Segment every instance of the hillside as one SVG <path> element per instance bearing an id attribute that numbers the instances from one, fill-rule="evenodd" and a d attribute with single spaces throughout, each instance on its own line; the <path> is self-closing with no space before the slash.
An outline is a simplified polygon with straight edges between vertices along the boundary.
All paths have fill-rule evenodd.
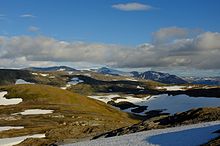
<path id="1" fill-rule="evenodd" d="M 0 132 L 0 138 L 13 137 L 34 134 L 45 134 L 45 138 L 41 139 L 33 139 L 25 143 L 25 145 L 38 145 L 54 143 L 67 140 L 66 139 L 76 139 L 88 138 L 104 132 L 135 123 L 137 121 L 132 119 L 125 113 L 123 113 L 103 103 L 86 97 L 81 95 L 64 90 L 58 88 L 45 85 L 14 85 L 10 86 L 6 86 L 0 87 L 0 90 L 9 92 L 5 97 L 9 99 L 16 98 L 22 98 L 23 101 L 19 104 L 0 106 L 0 125 L 9 126 L 23 126 L 24 128 L 15 130 L 11 130 Z M 41 114 L 22 115 L 22 111 L 24 113 L 29 110 L 34 110 L 32 109 L 43 110 L 49 110 L 53 113 Z"/>

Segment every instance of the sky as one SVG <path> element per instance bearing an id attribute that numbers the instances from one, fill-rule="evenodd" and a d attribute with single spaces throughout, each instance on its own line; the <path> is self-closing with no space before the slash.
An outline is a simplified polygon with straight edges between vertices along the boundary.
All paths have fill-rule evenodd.
<path id="1" fill-rule="evenodd" d="M 220 17 L 219 0 L 125 0 L 0 0 L 0 68 L 19 68 L 31 66 L 50 66 L 60 64 L 69 65 L 73 67 L 94 67 L 103 65 L 118 68 L 127 68 L 131 69 L 144 68 L 185 68 L 193 70 L 220 70 L 219 58 L 220 52 Z"/>

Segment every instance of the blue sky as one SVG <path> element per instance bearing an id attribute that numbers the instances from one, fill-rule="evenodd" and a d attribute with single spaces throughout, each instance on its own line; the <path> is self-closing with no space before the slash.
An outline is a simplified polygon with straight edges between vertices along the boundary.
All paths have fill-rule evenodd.
<path id="1" fill-rule="evenodd" d="M 169 71 L 171 68 L 181 72 L 179 68 L 186 68 L 190 72 L 199 72 L 203 70 L 215 72 L 219 75 L 220 65 L 220 21 L 219 17 L 220 11 L 219 7 L 220 5 L 220 0 L 118 0 L 0 0 L 0 68 L 19 68 L 33 66 L 71 65 L 73 67 L 109 66 L 111 67 L 135 70 L 140 69 L 148 69 L 159 70 L 162 68 Z"/>
<path id="2" fill-rule="evenodd" d="M 152 6 L 153 9 L 146 11 L 123 11 L 112 8 L 112 5 L 120 3 L 124 3 L 135 2 L 128 0 L 0 0 L 0 15 L 5 15 L 6 21 L 0 21 L 0 31 L 1 35 L 6 34 L 10 36 L 15 35 L 37 35 L 27 31 L 28 27 L 33 26 L 38 27 L 41 34 L 64 40 L 108 43 L 128 45 L 137 45 L 142 43 L 151 41 L 152 37 L 152 33 L 161 28 L 172 26 L 175 26 L 195 29 L 196 28 L 207 31 L 220 31 L 220 21 L 219 17 L 220 11 L 219 7 L 220 1 L 218 0 L 144 0 L 134 1 L 136 2 Z M 30 14 L 36 16 L 33 18 L 22 18 L 18 16 L 25 14 Z"/>

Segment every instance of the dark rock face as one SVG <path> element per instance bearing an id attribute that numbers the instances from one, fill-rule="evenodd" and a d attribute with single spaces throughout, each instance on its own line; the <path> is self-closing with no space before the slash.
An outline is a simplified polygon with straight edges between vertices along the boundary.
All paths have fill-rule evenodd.
<path id="1" fill-rule="evenodd" d="M 109 104 L 115 107 L 117 107 L 121 109 L 122 110 L 134 107 L 139 107 L 139 106 L 129 102 L 123 102 L 115 103 L 114 101 L 110 101 L 106 104 Z"/>
<path id="2" fill-rule="evenodd" d="M 145 111 L 147 108 L 147 106 L 140 106 L 136 108 L 131 110 L 131 112 L 137 113 L 141 113 Z"/>
<path id="3" fill-rule="evenodd" d="M 188 82 L 179 77 L 175 75 L 171 75 L 167 73 L 164 73 L 152 71 L 147 71 L 139 74 L 135 73 L 133 74 L 134 76 L 135 77 L 143 79 L 151 80 L 163 83 L 170 84 L 185 84 Z"/>
<path id="4" fill-rule="evenodd" d="M 213 97 L 220 98 L 220 88 L 212 88 L 210 89 L 194 89 L 183 91 L 169 91 L 161 92 L 169 95 L 178 95 L 183 94 L 193 97 Z"/>
<path id="5" fill-rule="evenodd" d="M 0 85 L 10 85 L 15 83 L 16 81 L 16 79 L 24 79 L 26 81 L 31 82 L 35 82 L 35 80 L 33 80 L 32 75 L 29 71 L 22 70 L 8 69 L 0 69 Z"/>

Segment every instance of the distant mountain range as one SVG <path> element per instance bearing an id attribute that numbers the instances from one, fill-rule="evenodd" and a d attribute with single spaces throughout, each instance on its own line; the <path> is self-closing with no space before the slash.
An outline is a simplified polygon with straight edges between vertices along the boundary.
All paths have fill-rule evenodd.
<path id="1" fill-rule="evenodd" d="M 98 69 L 91 69 L 92 72 L 95 72 L 108 75 L 121 76 L 126 76 L 138 78 L 140 79 L 151 80 L 162 83 L 169 84 L 184 84 L 189 83 L 193 84 L 210 85 L 220 85 L 220 77 L 178 77 L 178 76 L 167 73 L 165 73 L 153 71 L 140 72 L 134 71 L 130 72 L 122 71 L 119 70 L 106 67 L 102 67 Z M 22 69 L 22 70 L 37 71 L 48 71 L 46 72 L 55 71 L 77 71 L 76 69 L 66 66 L 53 66 L 51 67 L 31 67 Z"/>
<path id="2" fill-rule="evenodd" d="M 207 85 L 220 85 L 220 77 L 184 77 L 182 78 L 190 83 L 194 84 Z"/>
<path id="3" fill-rule="evenodd" d="M 76 71 L 76 69 L 66 66 L 55 66 L 51 67 L 34 67 L 24 68 L 23 70 L 38 71 Z"/>
<path id="4" fill-rule="evenodd" d="M 132 74 L 128 72 L 125 72 L 114 69 L 109 68 L 105 67 L 101 67 L 103 68 L 100 68 L 96 70 L 95 71 L 99 73 L 112 75 L 121 76 L 119 75 L 126 76 L 132 76 Z"/>
<path id="5" fill-rule="evenodd" d="M 140 78 L 143 79 L 151 80 L 167 84 L 184 84 L 188 83 L 188 82 L 181 78 L 175 75 L 167 74 L 169 73 L 164 73 L 153 71 L 147 71 L 142 73 L 134 72 L 133 73 L 134 77 Z"/>
<path id="6" fill-rule="evenodd" d="M 170 84 L 183 84 L 188 83 L 188 82 L 181 78 L 175 75 L 171 75 L 167 73 L 164 73 L 152 71 L 147 71 L 142 73 L 136 72 L 138 71 L 129 72 L 125 72 L 113 69 L 107 68 L 108 67 L 104 67 L 97 69 L 97 71 L 98 73 L 114 75 L 121 76 L 119 75 L 127 76 L 131 76 L 142 79 L 151 80 L 163 83 Z"/>

